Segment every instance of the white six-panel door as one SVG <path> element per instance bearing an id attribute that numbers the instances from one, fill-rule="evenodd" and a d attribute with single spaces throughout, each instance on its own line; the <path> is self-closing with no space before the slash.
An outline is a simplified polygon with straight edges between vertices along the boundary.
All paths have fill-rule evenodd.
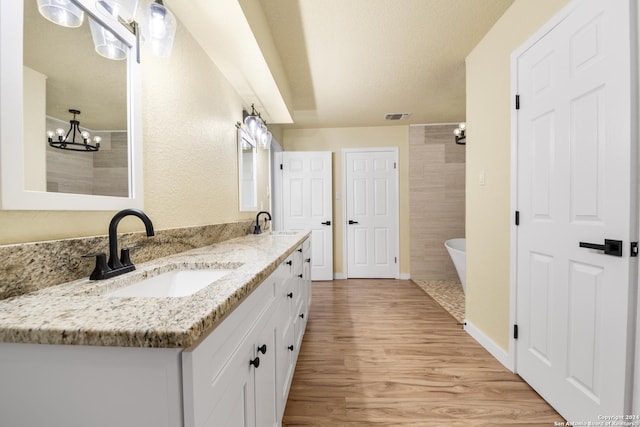
<path id="1" fill-rule="evenodd" d="M 298 152 L 284 151 L 282 155 L 282 193 L 283 207 L 282 224 L 284 230 L 311 230 L 311 280 L 333 280 L 333 240 L 332 183 L 332 152 Z"/>
<path id="2" fill-rule="evenodd" d="M 343 160 L 345 164 L 345 225 L 347 264 L 347 278 L 398 278 L 398 242 L 398 196 L 397 151 L 392 149 L 380 150 L 364 150 L 344 151 Z"/>
<path id="3" fill-rule="evenodd" d="M 629 0 L 585 0 L 572 2 L 554 28 L 531 41 L 513 55 L 520 105 L 517 115 L 517 208 L 520 213 L 520 224 L 517 228 L 516 314 L 518 329 L 516 344 L 516 371 L 566 419 L 574 421 L 598 420 L 598 416 L 619 415 L 630 412 L 627 390 L 631 376 L 627 366 L 630 359 L 629 328 L 634 301 L 629 287 L 633 274 L 630 241 L 638 239 L 632 233 L 631 222 L 637 215 L 632 203 L 631 171 L 635 164 L 631 147 L 632 127 L 630 15 Z M 622 240 L 622 256 L 605 255 L 603 251 L 580 246 L 580 242 L 603 245 L 605 239 Z"/>

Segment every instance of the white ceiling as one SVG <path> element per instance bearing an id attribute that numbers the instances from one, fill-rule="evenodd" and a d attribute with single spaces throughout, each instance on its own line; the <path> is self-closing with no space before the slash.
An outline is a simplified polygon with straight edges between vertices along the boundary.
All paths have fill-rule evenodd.
<path id="1" fill-rule="evenodd" d="M 248 108 L 253 102 L 268 121 L 298 128 L 367 126 L 456 122 L 465 119 L 465 58 L 507 8 L 512 4 L 512 0 L 165 0 L 170 7 L 238 91 Z M 412 113 L 407 121 L 384 121 L 386 113 Z"/>

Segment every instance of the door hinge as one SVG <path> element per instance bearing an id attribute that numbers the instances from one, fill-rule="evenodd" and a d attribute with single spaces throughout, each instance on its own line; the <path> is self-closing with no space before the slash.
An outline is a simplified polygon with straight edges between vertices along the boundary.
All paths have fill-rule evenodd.
<path id="1" fill-rule="evenodd" d="M 518 325 L 516 324 L 514 324 L 513 331 L 513 337 L 514 339 L 518 339 Z"/>
<path id="2" fill-rule="evenodd" d="M 515 225 L 518 226 L 520 225 L 520 212 L 516 210 L 515 213 Z"/>
<path id="3" fill-rule="evenodd" d="M 521 95 L 517 94 L 515 96 L 515 109 L 518 110 L 520 109 L 520 96 Z"/>
<path id="4" fill-rule="evenodd" d="M 395 161 L 393 165 L 394 169 L 398 168 L 397 167 L 397 165 Z"/>
<path id="5" fill-rule="evenodd" d="M 394 257 L 394 263 L 398 264 L 397 263 L 397 257 Z"/>
<path id="6" fill-rule="evenodd" d="M 280 170 L 283 170 L 283 165 L 281 162 L 280 166 Z"/>
<path id="7" fill-rule="evenodd" d="M 630 242 L 630 256 L 633 257 L 638 257 L 638 242 Z"/>

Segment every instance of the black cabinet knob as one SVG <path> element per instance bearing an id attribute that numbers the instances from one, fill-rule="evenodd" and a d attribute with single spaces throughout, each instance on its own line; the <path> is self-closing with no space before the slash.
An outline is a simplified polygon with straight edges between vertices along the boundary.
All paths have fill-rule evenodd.
<path id="1" fill-rule="evenodd" d="M 288 349 L 291 351 L 295 350 L 294 349 L 294 347 L 295 346 L 292 345 L 288 346 Z"/>
<path id="2" fill-rule="evenodd" d="M 290 266 L 292 265 L 292 260 L 288 260 L 290 261 L 286 261 L 286 264 Z"/>
<path id="3" fill-rule="evenodd" d="M 303 278 L 303 274 L 299 274 L 298 276 L 299 278 Z"/>
<path id="4" fill-rule="evenodd" d="M 302 313 L 298 316 L 303 319 L 304 319 L 304 313 Z"/>
<path id="5" fill-rule="evenodd" d="M 306 257 L 305 262 L 310 263 L 311 262 L 311 258 L 307 258 Z"/>
<path id="6" fill-rule="evenodd" d="M 254 358 L 256 359 L 250 360 L 250 365 L 252 365 L 256 368 L 258 368 L 260 364 L 260 360 L 259 357 Z"/>
<path id="7" fill-rule="evenodd" d="M 267 350 L 267 346 L 268 345 L 264 344 L 261 346 L 257 347 L 257 351 L 263 353 L 261 354 L 266 354 Z"/>
<path id="8" fill-rule="evenodd" d="M 292 298 L 293 298 L 293 293 L 291 292 L 287 294 L 287 297 Z"/>
<path id="9" fill-rule="evenodd" d="M 296 250 L 299 252 L 302 253 L 302 249 L 300 248 Z"/>

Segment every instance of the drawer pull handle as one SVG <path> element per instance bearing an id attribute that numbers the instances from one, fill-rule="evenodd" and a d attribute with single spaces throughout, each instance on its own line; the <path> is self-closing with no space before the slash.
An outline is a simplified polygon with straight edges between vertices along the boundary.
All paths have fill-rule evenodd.
<path id="1" fill-rule="evenodd" d="M 264 345 L 258 347 L 257 350 L 257 351 L 263 353 L 261 354 L 266 354 L 267 350 L 267 346 L 266 344 L 262 344 Z"/>
<path id="2" fill-rule="evenodd" d="M 293 298 L 293 293 L 291 292 L 287 294 L 287 297 L 292 298 Z"/>
<path id="3" fill-rule="evenodd" d="M 250 360 L 249 364 L 255 366 L 253 367 L 258 368 L 260 364 L 260 360 L 259 357 L 254 358 L 256 359 Z"/>
<path id="4" fill-rule="evenodd" d="M 295 346 L 292 345 L 288 346 L 288 349 L 291 351 L 295 350 L 294 349 L 294 347 Z"/>

